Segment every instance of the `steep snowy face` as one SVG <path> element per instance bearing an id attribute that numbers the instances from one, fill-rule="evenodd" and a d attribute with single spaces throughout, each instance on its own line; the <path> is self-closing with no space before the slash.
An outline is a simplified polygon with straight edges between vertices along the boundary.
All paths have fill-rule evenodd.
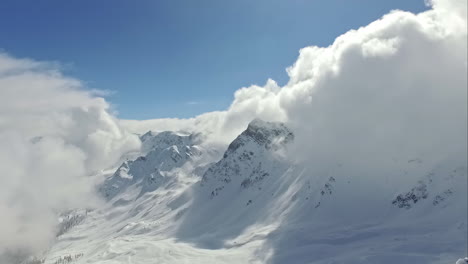
<path id="1" fill-rule="evenodd" d="M 231 239 L 237 243 L 244 236 L 249 236 L 243 230 L 249 230 L 251 236 L 264 227 L 275 227 L 267 242 L 275 252 L 276 263 L 302 263 L 300 259 L 315 259 L 320 251 L 324 264 L 336 258 L 336 252 L 322 253 L 323 245 L 330 245 L 346 248 L 342 253 L 342 263 L 392 263 L 391 259 L 411 260 L 411 254 L 424 252 L 421 248 L 433 248 L 433 241 L 424 240 L 426 236 L 446 242 L 448 246 L 439 252 L 431 253 L 426 263 L 437 263 L 440 254 L 450 254 L 449 260 L 460 255 L 466 243 L 466 179 L 467 175 L 466 156 L 433 162 L 418 158 L 391 162 L 393 169 L 379 175 L 358 175 L 345 161 L 323 171 L 314 170 L 314 160 L 309 160 L 310 164 L 291 164 L 282 154 L 282 149 L 288 147 L 288 143 L 294 140 L 294 134 L 283 124 L 253 120 L 247 129 L 230 144 L 222 159 L 207 170 L 203 177 L 199 194 L 181 229 L 180 235 L 190 241 L 198 241 L 201 246 L 217 247 Z M 380 244 L 382 252 L 389 249 L 396 254 L 387 256 L 373 256 L 374 252 L 364 250 L 356 255 L 352 249 L 354 244 L 374 243 Z M 189 230 L 194 222 L 198 231 Z M 369 256 L 369 260 L 364 261 L 362 256 Z M 228 231 L 221 227 L 230 227 Z M 206 241 L 200 238 L 206 236 Z M 298 261 L 292 261 L 296 256 Z"/>
<path id="2" fill-rule="evenodd" d="M 207 170 L 202 179 L 202 185 L 209 185 L 215 188 L 211 192 L 212 197 L 218 195 L 218 192 L 225 188 L 225 184 L 232 183 L 243 188 L 248 188 L 255 185 L 273 173 L 282 173 L 286 168 L 286 161 L 281 155 L 281 150 L 294 139 L 294 135 L 284 124 L 280 123 L 266 122 L 259 119 L 255 119 L 248 125 L 247 129 L 236 138 L 228 147 L 221 160 Z"/>
<path id="3" fill-rule="evenodd" d="M 282 123 L 265 122 L 257 119 L 251 122 L 246 129 L 228 146 L 221 159 L 207 168 L 200 182 L 192 186 L 189 193 L 191 198 L 190 204 L 186 209 L 177 224 L 177 229 L 174 236 L 183 241 L 194 243 L 203 248 L 222 248 L 227 243 L 237 244 L 237 241 L 226 242 L 238 236 L 242 236 L 244 231 L 259 222 L 268 226 L 270 230 L 277 222 L 276 212 L 283 212 L 288 203 L 276 207 L 273 213 L 271 209 L 278 197 L 272 194 L 281 195 L 286 189 L 290 179 L 295 179 L 287 174 L 291 169 L 291 164 L 284 154 L 294 139 L 294 133 Z M 256 231 L 247 234 L 248 236 L 253 235 Z"/>
<path id="4" fill-rule="evenodd" d="M 175 168 L 180 168 L 186 163 L 201 155 L 202 153 L 202 147 L 198 146 L 198 137 L 192 134 L 188 135 L 180 134 L 173 132 L 162 132 L 157 134 L 150 131 L 141 137 L 143 155 L 133 160 L 125 161 L 110 178 L 106 179 L 100 190 L 107 199 L 111 199 L 129 187 L 135 185 L 141 189 L 140 195 L 146 192 L 153 191 L 166 180 L 165 173 Z"/>
<path id="5" fill-rule="evenodd" d="M 240 148 L 246 145 L 250 142 L 254 143 L 258 147 L 263 148 L 267 150 L 271 149 L 276 150 L 285 144 L 290 142 L 294 139 L 294 135 L 283 123 L 267 122 L 259 119 L 255 119 L 250 122 L 246 130 L 235 139 L 229 146 L 224 156 L 227 156 L 235 152 Z"/>

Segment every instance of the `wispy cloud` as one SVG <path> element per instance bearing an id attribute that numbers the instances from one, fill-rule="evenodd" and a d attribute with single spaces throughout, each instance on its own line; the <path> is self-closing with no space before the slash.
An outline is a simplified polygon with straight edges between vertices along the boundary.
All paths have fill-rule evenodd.
<path id="1" fill-rule="evenodd" d="M 369 160 L 397 155 L 417 156 L 423 153 L 442 156 L 466 146 L 466 95 L 467 91 L 466 64 L 467 44 L 466 1 L 431 0 L 432 9 L 418 14 L 401 11 L 393 11 L 367 26 L 346 33 L 338 37 L 333 44 L 327 47 L 312 46 L 301 49 L 297 61 L 287 69 L 290 81 L 281 88 L 271 79 L 263 86 L 255 85 L 237 90 L 233 102 L 226 111 L 203 115 L 193 119 L 178 120 L 179 125 L 203 132 L 207 127 L 211 129 L 210 138 L 228 143 L 242 131 L 253 118 L 257 117 L 265 120 L 285 122 L 296 131 L 297 155 L 308 160 L 313 154 L 320 158 L 329 157 L 330 163 L 339 155 L 346 160 L 356 159 Z M 153 122 L 165 126 L 170 122 Z M 171 126 L 177 124 L 170 119 Z"/>
<path id="2" fill-rule="evenodd" d="M 187 104 L 185 105 L 190 105 L 191 106 L 204 104 L 204 102 L 198 101 L 190 101 L 185 103 Z"/>
<path id="3" fill-rule="evenodd" d="M 104 89 L 92 89 L 88 92 L 90 92 L 92 96 L 104 97 L 111 96 L 117 93 L 118 92 L 114 90 Z"/>

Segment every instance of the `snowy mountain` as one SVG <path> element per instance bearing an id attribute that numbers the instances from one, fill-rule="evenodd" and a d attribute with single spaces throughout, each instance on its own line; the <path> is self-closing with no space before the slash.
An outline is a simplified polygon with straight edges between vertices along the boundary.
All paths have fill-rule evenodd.
<path id="1" fill-rule="evenodd" d="M 278 174 L 282 174 L 287 166 L 284 161 L 274 153 L 294 139 L 293 133 L 286 127 L 282 124 L 270 123 L 255 119 L 249 125 L 246 130 L 229 145 L 222 159 L 207 170 L 202 179 L 202 185 L 213 185 L 214 189 L 211 193 L 212 197 L 217 196 L 219 191 L 223 189 L 228 184 L 239 186 L 243 188 L 252 188 L 259 184 L 265 178 L 274 173 Z"/>
<path id="2" fill-rule="evenodd" d="M 111 199 L 131 186 L 135 186 L 141 190 L 139 195 L 153 191 L 165 181 L 166 172 L 170 171 L 173 169 L 183 167 L 187 162 L 192 161 L 201 155 L 203 150 L 201 147 L 196 145 L 197 139 L 195 135 L 185 135 L 172 132 L 165 132 L 154 134 L 151 131 L 141 136 L 143 155 L 134 160 L 126 161 L 122 164 L 112 176 L 106 180 L 100 190 L 106 199 Z"/>
<path id="3" fill-rule="evenodd" d="M 466 205 L 466 185 L 467 169 L 463 157 L 454 158 L 435 166 L 419 158 L 394 162 L 395 174 L 382 176 L 367 182 L 368 178 L 350 175 L 350 167 L 345 163 L 338 163 L 322 171 L 314 170 L 319 164 L 299 164 L 291 161 L 288 154 L 295 138 L 294 132 L 284 125 L 255 119 L 226 149 L 223 155 L 218 154 L 195 135 L 170 132 L 155 133 L 149 132 L 141 136 L 142 150 L 139 157 L 125 162 L 99 186 L 105 202 L 98 208 L 62 217 L 65 221 L 54 245 L 44 256 L 44 263 L 249 263 L 433 263 L 454 263 L 465 254 L 467 240 Z M 400 174 L 411 175 L 404 182 L 394 181 Z"/>

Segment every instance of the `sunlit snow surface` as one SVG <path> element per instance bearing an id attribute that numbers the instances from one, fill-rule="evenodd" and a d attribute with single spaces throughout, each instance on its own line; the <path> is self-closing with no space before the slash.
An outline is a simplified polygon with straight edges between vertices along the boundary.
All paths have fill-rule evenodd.
<path id="1" fill-rule="evenodd" d="M 122 171 L 109 175 L 101 190 L 105 194 L 107 188 L 116 188 L 103 207 L 87 212 L 85 219 L 66 231 L 46 254 L 46 263 L 52 264 L 64 256 L 80 255 L 70 263 L 324 263 L 441 264 L 454 263 L 466 254 L 467 237 L 466 212 L 466 167 L 461 158 L 428 169 L 420 159 L 395 161 L 396 174 L 405 173 L 416 176 L 405 185 L 391 184 L 392 174 L 383 179 L 389 183 L 383 189 L 348 175 L 346 165 L 338 164 L 322 175 L 313 175 L 308 167 L 290 163 L 281 151 L 295 136 L 283 125 L 255 120 L 227 149 L 224 155 L 197 145 L 194 137 L 171 133 L 155 134 L 147 134 L 143 140 L 155 145 L 144 146 L 144 158 L 138 158 Z M 115 178 L 126 183 L 116 185 Z"/>

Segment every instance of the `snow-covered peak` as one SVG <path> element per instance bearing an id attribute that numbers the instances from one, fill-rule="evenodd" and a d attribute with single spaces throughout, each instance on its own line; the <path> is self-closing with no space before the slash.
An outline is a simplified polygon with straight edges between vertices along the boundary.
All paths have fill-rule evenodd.
<path id="1" fill-rule="evenodd" d="M 185 163 L 192 161 L 202 155 L 204 149 L 196 144 L 198 141 L 198 135 L 190 134 L 186 134 L 168 131 L 157 133 L 150 131 L 140 137 L 142 144 L 142 155 L 133 160 L 129 160 L 124 162 L 111 177 L 107 179 L 101 187 L 101 191 L 107 199 L 111 199 L 131 186 L 137 186 L 141 190 L 140 194 L 152 191 L 159 187 L 160 184 L 166 180 L 163 175 L 172 170 L 177 168 L 181 168 Z"/>
<path id="2" fill-rule="evenodd" d="M 225 185 L 231 183 L 232 186 L 247 188 L 254 185 L 260 184 L 266 177 L 283 172 L 287 167 L 285 160 L 275 153 L 280 148 L 285 146 L 294 139 L 294 135 L 284 124 L 280 123 L 266 122 L 259 119 L 255 119 L 248 125 L 247 129 L 238 136 L 229 146 L 224 154 L 222 159 L 208 169 L 205 173 L 202 180 L 202 185 L 211 185 L 207 188 L 213 189 L 210 195 L 215 196 L 226 187 Z"/>
<path id="3" fill-rule="evenodd" d="M 255 119 L 250 122 L 246 130 L 239 135 L 229 146 L 225 154 L 225 156 L 229 155 L 230 153 L 235 152 L 241 147 L 245 147 L 247 145 L 251 145 L 254 147 L 258 147 L 267 149 L 274 148 L 278 147 L 290 142 L 294 139 L 294 135 L 283 123 L 275 122 L 267 122 L 259 119 Z"/>
<path id="4" fill-rule="evenodd" d="M 249 123 L 248 128 L 260 128 L 274 130 L 272 129 L 277 129 L 280 127 L 285 127 L 284 124 L 283 124 L 279 122 L 271 122 L 265 121 L 259 118 L 255 118 Z"/>
<path id="5" fill-rule="evenodd" d="M 248 136 L 255 140 L 257 143 L 264 144 L 270 144 L 275 139 L 281 138 L 288 141 L 288 142 L 294 138 L 293 134 L 283 123 L 277 122 L 267 122 L 257 118 L 250 122 L 245 132 L 240 135 Z"/>
<path id="6" fill-rule="evenodd" d="M 172 146 L 183 147 L 188 146 L 192 146 L 198 144 L 200 140 L 198 135 L 180 132 L 167 131 L 161 132 L 157 132 L 149 131 L 141 136 L 140 139 L 142 143 L 142 149 L 143 155 L 155 149 L 161 150 Z"/>

